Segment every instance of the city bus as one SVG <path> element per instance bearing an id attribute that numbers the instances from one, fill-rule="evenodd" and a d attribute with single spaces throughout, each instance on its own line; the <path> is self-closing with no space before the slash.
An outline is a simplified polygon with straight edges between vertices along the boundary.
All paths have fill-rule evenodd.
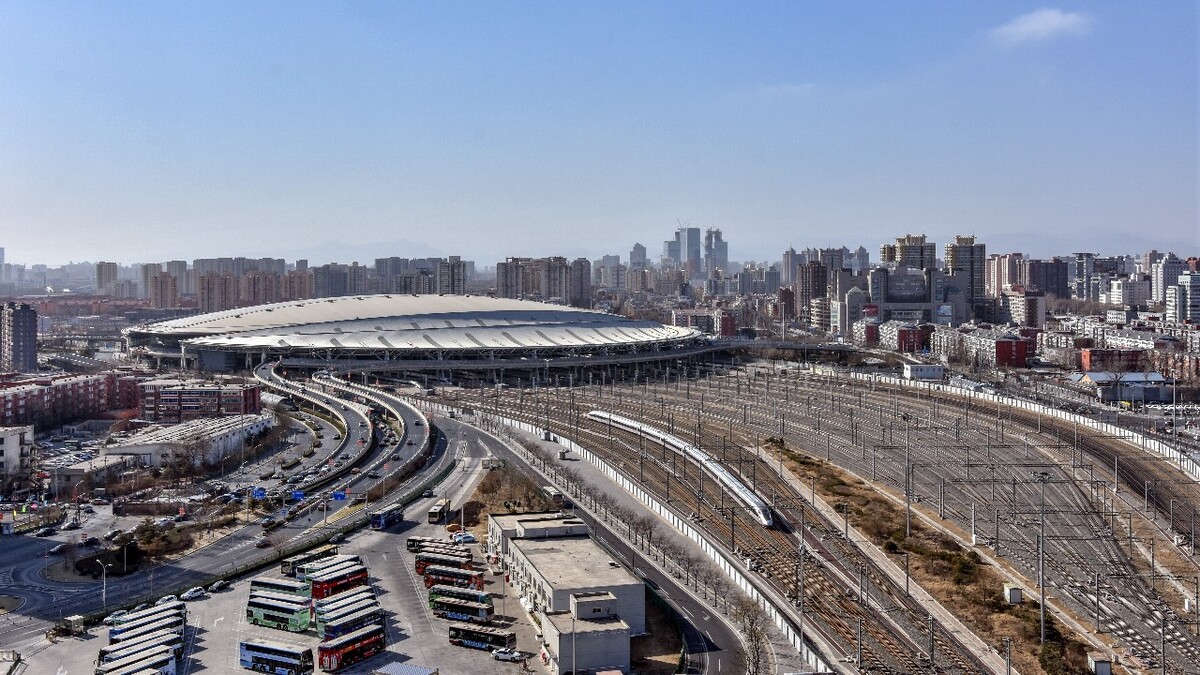
<path id="1" fill-rule="evenodd" d="M 157 616 L 166 613 L 174 612 L 186 614 L 186 605 L 181 601 L 171 601 L 159 605 L 155 605 L 136 612 L 131 612 L 121 616 L 116 619 L 113 625 L 119 626 L 139 621 L 151 616 Z"/>
<path id="2" fill-rule="evenodd" d="M 308 629 L 311 621 L 310 609 L 306 606 L 278 602 L 251 597 L 247 602 L 246 609 L 246 619 L 253 624 L 295 632 L 301 632 Z"/>
<path id="3" fill-rule="evenodd" d="M 370 528 L 374 530 L 380 530 L 385 529 L 397 523 L 402 522 L 405 510 L 403 504 L 395 504 L 373 512 L 370 517 Z"/>
<path id="4" fill-rule="evenodd" d="M 352 563 L 361 563 L 361 557 L 355 554 L 349 554 L 347 555 L 337 555 L 326 558 L 301 565 L 296 572 L 296 577 L 298 580 L 307 581 L 316 575 Z"/>
<path id="5" fill-rule="evenodd" d="M 173 648 L 176 659 L 182 657 L 182 635 L 169 630 L 160 630 L 135 639 L 116 643 L 100 648 L 98 659 L 101 664 L 122 659 L 151 647 L 155 647 L 164 645 Z"/>
<path id="6" fill-rule="evenodd" d="M 424 572 L 426 589 L 438 584 L 450 585 L 483 591 L 485 582 L 482 572 L 439 566 L 428 566 Z"/>
<path id="7" fill-rule="evenodd" d="M 332 672 L 366 659 L 386 648 L 386 636 L 383 626 L 379 624 L 372 624 L 336 639 L 318 645 L 318 659 L 320 668 L 325 671 Z"/>
<path id="8" fill-rule="evenodd" d="M 472 564 L 470 560 L 465 560 L 459 557 L 454 557 L 431 553 L 422 552 L 417 554 L 415 560 L 415 570 L 416 574 L 424 574 L 426 569 L 430 566 L 439 566 L 456 568 L 461 569 L 470 569 Z"/>
<path id="9" fill-rule="evenodd" d="M 349 568 L 362 565 L 361 561 L 357 560 L 338 560 L 311 570 L 305 568 L 302 572 L 305 576 L 305 581 L 310 581 L 314 577 L 326 575 Z"/>
<path id="10" fill-rule="evenodd" d="M 557 508 L 562 508 L 569 505 L 569 502 L 565 496 L 561 491 L 554 487 L 546 486 L 542 490 L 545 495 L 553 504 Z"/>
<path id="11" fill-rule="evenodd" d="M 384 618 L 382 607 L 376 606 L 363 609 L 359 611 L 324 622 L 318 624 L 317 631 L 319 637 L 323 642 L 341 637 L 370 624 L 382 623 Z"/>
<path id="12" fill-rule="evenodd" d="M 417 553 L 431 553 L 440 555 L 453 557 L 469 561 L 473 560 L 473 554 L 469 548 L 446 542 L 441 542 L 437 543 L 423 543 L 419 545 Z"/>
<path id="13" fill-rule="evenodd" d="M 488 592 L 446 585 L 435 585 L 429 588 L 429 596 L 431 601 L 439 597 L 444 597 L 455 598 L 463 600 L 491 605 L 493 604 L 493 596 Z"/>
<path id="14" fill-rule="evenodd" d="M 430 605 L 434 615 L 441 618 L 474 623 L 490 623 L 494 616 L 494 609 L 492 605 L 449 597 L 439 596 L 430 600 Z"/>
<path id="15" fill-rule="evenodd" d="M 361 611 L 381 607 L 376 599 L 365 598 L 351 604 L 341 606 L 316 615 L 317 630 L 320 630 L 322 624 L 326 623 L 335 622 Z"/>
<path id="16" fill-rule="evenodd" d="M 366 569 L 360 565 L 353 568 L 348 568 L 317 576 L 312 579 L 312 598 L 317 599 L 324 598 L 358 586 L 366 585 L 369 579 L 369 575 Z"/>
<path id="17" fill-rule="evenodd" d="M 314 671 L 313 653 L 310 648 L 269 641 L 249 640 L 239 643 L 239 661 L 242 668 L 277 675 L 311 675 Z"/>
<path id="18" fill-rule="evenodd" d="M 136 635 L 143 635 L 157 630 L 170 629 L 182 634 L 186 626 L 186 619 L 180 614 L 165 614 L 158 617 L 152 617 L 146 620 L 121 626 L 114 626 L 109 629 L 109 639 L 110 643 L 125 641 Z"/>
<path id="19" fill-rule="evenodd" d="M 374 600 L 375 596 L 374 592 L 369 586 L 362 586 L 340 593 L 336 594 L 314 602 L 315 610 L 318 615 L 358 602 L 364 599 Z"/>
<path id="20" fill-rule="evenodd" d="M 516 636 L 513 631 L 483 626 L 474 626 L 467 624 L 454 624 L 449 627 L 449 642 L 453 645 L 486 650 L 501 648 L 514 648 L 516 644 Z"/>
<path id="21" fill-rule="evenodd" d="M 281 563 L 281 573 L 287 576 L 294 576 L 296 572 L 296 568 L 302 564 L 337 554 L 338 550 L 337 545 L 331 544 L 325 544 L 303 553 L 284 559 Z"/>
<path id="22" fill-rule="evenodd" d="M 259 590 L 252 590 L 249 595 L 250 598 L 254 598 L 273 601 L 291 605 L 309 607 L 312 601 L 308 598 L 300 596 L 282 593 Z"/>
<path id="23" fill-rule="evenodd" d="M 437 501 L 428 513 L 428 522 L 436 524 L 441 522 L 443 519 L 449 512 L 450 504 L 448 499 L 442 499 Z"/>
<path id="24" fill-rule="evenodd" d="M 444 539 L 420 536 L 409 536 L 406 541 L 406 547 L 409 552 L 417 552 L 422 544 L 436 544 L 443 545 L 447 543 Z"/>
<path id="25" fill-rule="evenodd" d="M 282 593 L 306 597 L 310 597 L 310 584 L 306 581 L 298 581 L 277 579 L 269 577 L 259 577 L 251 578 L 250 591 L 260 590 L 264 591 Z"/>
<path id="26" fill-rule="evenodd" d="M 161 675 L 176 675 L 176 659 L 174 650 L 168 646 L 163 645 L 156 647 L 150 647 L 121 659 L 99 664 L 94 671 L 95 675 L 130 675 L 146 672 L 155 672 Z"/>

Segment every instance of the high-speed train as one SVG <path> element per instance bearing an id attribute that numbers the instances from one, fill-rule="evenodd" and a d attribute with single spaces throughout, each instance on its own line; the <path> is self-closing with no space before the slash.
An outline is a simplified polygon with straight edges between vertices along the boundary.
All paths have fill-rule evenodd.
<path id="1" fill-rule="evenodd" d="M 610 423 L 625 430 L 640 433 L 652 438 L 686 455 L 710 473 L 748 509 L 753 518 L 766 528 L 773 525 L 773 517 L 769 506 L 748 487 L 732 474 L 714 458 L 696 447 L 671 434 L 664 432 L 659 429 L 616 414 L 598 410 L 588 412 L 587 417 L 594 420 Z"/>

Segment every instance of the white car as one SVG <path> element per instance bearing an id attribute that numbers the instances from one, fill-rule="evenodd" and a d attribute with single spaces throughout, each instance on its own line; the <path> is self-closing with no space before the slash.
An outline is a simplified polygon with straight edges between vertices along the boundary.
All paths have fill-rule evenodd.
<path id="1" fill-rule="evenodd" d="M 164 604 L 178 600 L 178 597 L 174 595 L 165 595 L 158 600 L 154 605 L 160 605 Z"/>
<path id="2" fill-rule="evenodd" d="M 495 660 L 500 661 L 504 661 L 515 662 L 524 660 L 524 656 L 522 652 L 509 648 L 499 648 L 492 651 L 492 654 Z"/>
<path id="3" fill-rule="evenodd" d="M 197 600 L 206 596 L 206 591 L 201 587 L 195 587 L 186 591 L 180 595 L 180 599 L 187 601 Z"/>
<path id="4" fill-rule="evenodd" d="M 120 617 L 130 612 L 127 610 L 118 610 L 105 618 L 102 623 L 108 626 L 114 625 Z"/>

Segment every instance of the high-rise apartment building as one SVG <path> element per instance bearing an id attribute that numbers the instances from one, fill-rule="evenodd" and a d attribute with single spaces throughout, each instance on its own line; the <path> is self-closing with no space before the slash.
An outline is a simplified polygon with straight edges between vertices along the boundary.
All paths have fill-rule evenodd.
<path id="1" fill-rule="evenodd" d="M 1151 301 L 1157 303 L 1165 302 L 1166 294 L 1166 288 L 1177 283 L 1180 274 L 1187 270 L 1187 264 L 1173 253 L 1169 253 L 1164 257 L 1150 265 L 1151 293 Z"/>
<path id="2" fill-rule="evenodd" d="M 953 242 L 944 245 L 946 271 L 951 274 L 960 275 L 964 279 L 959 285 L 968 303 L 972 304 L 983 300 L 985 296 L 985 264 L 987 260 L 985 243 L 976 243 L 974 236 L 966 236 L 956 235 Z"/>
<path id="3" fill-rule="evenodd" d="M 1069 267 L 1066 260 L 1059 258 L 1055 258 L 1050 261 L 1022 259 L 1018 263 L 1017 283 L 1027 289 L 1039 290 L 1049 297 L 1066 298 L 1070 297 Z"/>
<path id="4" fill-rule="evenodd" d="M 178 282 L 175 276 L 165 272 L 159 272 L 151 275 L 148 281 L 149 285 L 149 298 L 151 307 L 158 309 L 171 309 L 180 307 L 179 299 Z"/>
<path id="5" fill-rule="evenodd" d="M 795 303 L 795 316 L 802 323 L 809 325 L 813 324 L 811 309 L 812 299 L 826 296 L 829 276 L 828 269 L 823 263 L 816 261 L 810 261 L 797 267 L 796 278 L 793 288 Z"/>
<path id="6" fill-rule="evenodd" d="M 280 302 L 283 298 L 280 276 L 273 272 L 261 270 L 253 270 L 239 278 L 239 306 L 252 306 Z"/>
<path id="7" fill-rule="evenodd" d="M 183 260 L 166 261 L 163 266 L 168 274 L 175 277 L 179 294 L 190 296 L 195 294 L 195 276 L 189 273 L 189 269 L 188 262 Z"/>
<path id="8" fill-rule="evenodd" d="M 32 373 L 37 372 L 37 354 L 36 350 L 37 330 L 37 311 L 27 304 L 10 302 L 0 306 L 0 371 Z"/>
<path id="9" fill-rule="evenodd" d="M 221 311 L 238 307 L 239 291 L 238 278 L 231 274 L 210 273 L 200 276 L 197 281 L 198 287 L 199 310 L 203 313 Z"/>
<path id="10" fill-rule="evenodd" d="M 793 247 L 789 247 L 783 254 L 782 258 L 781 277 L 781 284 L 785 286 L 790 286 L 795 280 L 796 269 L 801 263 L 801 255 L 795 251 Z"/>
<path id="11" fill-rule="evenodd" d="M 117 262 L 107 262 L 101 261 L 96 264 L 96 293 L 103 295 L 115 296 L 115 289 L 118 279 L 119 270 Z"/>
<path id="12" fill-rule="evenodd" d="M 907 234 L 902 237 L 898 237 L 895 244 L 881 244 L 881 262 L 885 264 L 891 263 L 900 266 L 916 269 L 928 269 L 936 267 L 936 245 L 926 241 L 926 235 L 915 235 Z"/>
<path id="13" fill-rule="evenodd" d="M 1005 289 L 1019 284 L 1020 264 L 1024 255 L 1020 253 L 1010 253 L 991 255 L 985 262 L 985 295 L 990 298 L 999 298 Z"/>
<path id="14" fill-rule="evenodd" d="M 152 282 L 153 277 L 158 274 L 163 272 L 163 266 L 159 263 L 146 263 L 141 265 L 139 272 L 139 296 L 144 299 L 149 299 L 151 294 Z"/>

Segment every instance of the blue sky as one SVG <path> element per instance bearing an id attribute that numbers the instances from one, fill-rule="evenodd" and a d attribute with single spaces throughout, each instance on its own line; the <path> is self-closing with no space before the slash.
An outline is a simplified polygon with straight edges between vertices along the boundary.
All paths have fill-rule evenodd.
<path id="1" fill-rule="evenodd" d="M 878 245 L 906 233 L 926 233 L 940 244 L 954 234 L 976 234 L 995 252 L 1021 250 L 1037 255 L 1136 252 L 1153 247 L 1198 254 L 1197 14 L 1194 2 L 1041 4 L 1036 2 L 478 3 L 157 2 L 65 3 L 0 1 L 0 239 L 10 261 L 55 263 L 104 259 L 128 262 L 227 255 L 307 257 L 316 262 L 458 253 L 485 266 L 514 255 L 625 255 L 635 241 L 656 255 L 679 221 L 723 230 L 736 260 L 775 260 L 787 246 Z"/>

